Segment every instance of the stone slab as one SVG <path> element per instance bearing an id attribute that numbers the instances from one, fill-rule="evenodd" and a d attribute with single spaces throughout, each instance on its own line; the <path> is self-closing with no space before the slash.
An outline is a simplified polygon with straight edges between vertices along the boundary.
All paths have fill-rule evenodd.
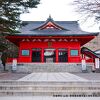
<path id="1" fill-rule="evenodd" d="M 63 82 L 76 81 L 76 82 L 81 81 L 89 81 L 87 79 L 79 77 L 79 76 L 69 73 L 65 72 L 67 73 L 32 73 L 18 80 L 19 81 L 32 81 L 36 82 L 34 81 L 39 82 L 44 82 L 42 81 L 47 82 L 54 82 L 52 81 L 57 82 Z"/>

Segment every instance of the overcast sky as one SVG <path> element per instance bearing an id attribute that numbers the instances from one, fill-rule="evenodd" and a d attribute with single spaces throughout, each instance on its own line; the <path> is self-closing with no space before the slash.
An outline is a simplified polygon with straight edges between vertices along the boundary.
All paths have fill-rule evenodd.
<path id="1" fill-rule="evenodd" d="M 74 7 L 70 4 L 73 3 L 74 0 L 41 0 L 40 5 L 38 5 L 38 8 L 31 9 L 30 12 L 31 13 L 21 15 L 21 20 L 26 21 L 40 21 L 44 20 L 45 21 L 48 17 L 50 14 L 52 18 L 56 21 L 70 21 L 79 20 L 80 18 L 78 14 L 78 13 L 75 12 L 75 7 Z M 98 26 L 94 26 L 93 28 L 93 22 L 92 20 L 88 22 L 86 23 L 88 24 L 82 24 L 81 27 L 83 30 L 90 31 L 98 31 Z"/>

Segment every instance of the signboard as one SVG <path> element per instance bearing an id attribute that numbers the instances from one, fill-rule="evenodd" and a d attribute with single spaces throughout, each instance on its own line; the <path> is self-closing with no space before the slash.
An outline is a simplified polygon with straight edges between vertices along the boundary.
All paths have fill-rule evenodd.
<path id="1" fill-rule="evenodd" d="M 12 71 L 16 71 L 17 69 L 17 59 L 13 59 L 12 66 Z"/>
<path id="2" fill-rule="evenodd" d="M 95 58 L 95 68 L 98 69 L 99 69 L 100 65 L 100 63 L 99 58 Z"/>
<path id="3" fill-rule="evenodd" d="M 82 59 L 82 70 L 85 71 L 86 69 L 86 63 L 85 59 Z"/>

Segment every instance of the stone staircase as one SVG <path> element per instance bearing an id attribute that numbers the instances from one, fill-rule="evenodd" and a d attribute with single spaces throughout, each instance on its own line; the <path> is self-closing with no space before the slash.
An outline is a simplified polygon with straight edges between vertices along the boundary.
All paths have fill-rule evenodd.
<path id="1" fill-rule="evenodd" d="M 59 97 L 100 97 L 100 82 L 93 82 L 95 81 L 87 82 L 39 82 L 23 81 L 0 81 L 0 96 L 44 96 Z"/>
<path id="2" fill-rule="evenodd" d="M 81 63 L 18 63 L 16 70 L 16 72 L 23 72 L 27 73 L 36 72 L 82 72 Z M 87 64 L 87 72 L 91 72 L 92 70 L 92 68 L 93 64 Z M 7 70 L 12 70 L 11 66 L 13 66 L 11 64 L 7 64 L 7 68 L 6 66 Z"/>

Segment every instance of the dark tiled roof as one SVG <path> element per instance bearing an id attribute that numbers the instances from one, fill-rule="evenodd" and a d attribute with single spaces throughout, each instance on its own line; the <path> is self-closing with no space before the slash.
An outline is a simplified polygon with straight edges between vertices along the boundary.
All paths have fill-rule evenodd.
<path id="1" fill-rule="evenodd" d="M 100 59 L 100 49 L 95 51 L 94 51 L 99 57 Z"/>
<path id="2" fill-rule="evenodd" d="M 91 53 L 93 57 L 94 55 L 95 59 L 96 57 L 99 58 L 100 58 L 100 56 L 98 54 L 91 50 L 86 47 L 82 47 L 81 50 L 82 53 L 88 55 L 86 56 L 90 56 L 91 58 Z"/>
<path id="3" fill-rule="evenodd" d="M 50 19 L 45 20 L 47 21 L 26 21 L 23 22 L 23 26 L 21 27 L 19 31 L 22 32 L 15 35 L 17 35 L 24 36 L 22 35 L 27 36 L 74 36 L 89 35 L 98 35 L 98 33 L 92 33 L 86 32 L 81 30 L 77 21 L 54 21 Z M 49 28 L 51 29 L 38 30 L 37 28 L 45 24 L 48 20 L 49 21 L 53 22 L 52 21 L 56 24 L 63 28 L 62 30 L 53 29 Z"/>

